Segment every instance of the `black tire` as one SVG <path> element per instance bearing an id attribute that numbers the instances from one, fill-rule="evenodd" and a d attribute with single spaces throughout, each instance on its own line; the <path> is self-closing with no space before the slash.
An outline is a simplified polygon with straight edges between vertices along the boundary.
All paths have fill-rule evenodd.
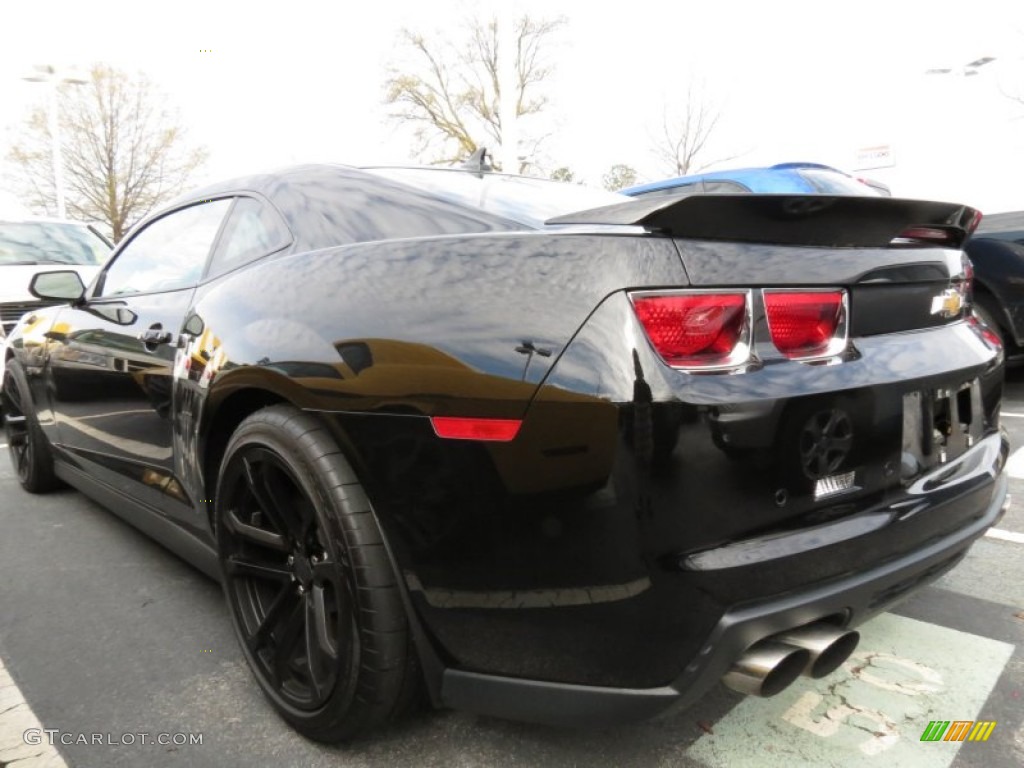
<path id="1" fill-rule="evenodd" d="M 3 414 L 5 436 L 12 463 L 22 488 L 31 493 L 37 494 L 44 493 L 63 487 L 63 483 L 55 476 L 52 449 L 38 422 L 31 396 L 28 380 L 22 367 L 16 360 L 10 359 L 6 364 L 0 397 L 0 404 Z"/>
<path id="2" fill-rule="evenodd" d="M 215 522 L 223 584 L 235 631 L 251 669 L 270 702 L 288 722 L 306 737 L 332 743 L 359 736 L 398 717 L 414 703 L 422 683 L 396 575 L 366 495 L 334 439 L 316 418 L 291 406 L 279 405 L 263 409 L 246 418 L 230 438 L 220 469 L 215 500 Z"/>

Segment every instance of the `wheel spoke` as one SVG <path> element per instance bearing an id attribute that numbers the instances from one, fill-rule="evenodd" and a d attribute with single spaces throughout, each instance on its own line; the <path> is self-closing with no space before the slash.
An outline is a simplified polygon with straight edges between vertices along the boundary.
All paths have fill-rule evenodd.
<path id="1" fill-rule="evenodd" d="M 835 428 L 840 415 L 834 410 L 829 413 L 826 423 L 821 431 L 826 435 L 831 435 Z"/>
<path id="2" fill-rule="evenodd" d="M 307 663 L 312 687 L 317 698 L 322 697 L 329 688 L 331 675 L 336 659 L 336 649 L 329 637 L 328 620 L 325 602 L 324 587 L 316 586 L 305 597 L 305 631 Z"/>
<path id="3" fill-rule="evenodd" d="M 309 594 L 307 602 L 312 606 L 315 633 L 317 645 L 321 652 L 332 660 L 337 657 L 337 648 L 335 642 L 331 639 L 330 632 L 326 588 L 322 585 L 314 585 Z M 336 596 L 338 590 L 332 590 Z"/>
<path id="4" fill-rule="evenodd" d="M 295 592 L 292 583 L 284 584 L 267 609 L 263 617 L 248 639 L 249 646 L 254 651 L 266 644 L 273 631 L 278 629 L 280 625 L 288 614 L 287 608 L 294 606 L 295 598 Z"/>
<path id="5" fill-rule="evenodd" d="M 297 541 L 304 542 L 306 540 L 315 520 L 315 510 L 311 501 L 303 494 L 294 508 L 298 519 L 295 526 Z"/>
<path id="6" fill-rule="evenodd" d="M 18 414 L 24 414 L 24 409 L 19 390 L 13 381 L 13 377 L 6 378 L 6 381 L 9 385 L 3 388 L 9 402 L 13 409 Z"/>
<path id="7" fill-rule="evenodd" d="M 305 623 L 305 603 L 301 600 L 295 602 L 291 612 L 283 623 L 280 632 L 275 638 L 275 648 L 273 660 L 273 671 L 279 685 L 289 677 L 289 663 L 292 658 L 292 653 L 301 634 Z"/>
<path id="8" fill-rule="evenodd" d="M 284 475 L 279 471 L 273 471 L 272 465 L 266 461 L 253 461 L 248 458 L 244 460 L 247 482 L 257 504 L 273 526 L 296 543 L 303 542 L 312 520 L 312 515 L 306 509 L 308 502 L 301 493 L 294 499 L 282 481 Z"/>
<path id="9" fill-rule="evenodd" d="M 819 477 L 823 477 L 829 473 L 829 460 L 826 452 L 823 451 L 818 453 L 816 460 L 816 470 Z"/>
<path id="10" fill-rule="evenodd" d="M 13 454 L 14 459 L 15 469 L 19 477 L 21 477 L 25 470 L 25 456 L 24 451 L 18 450 Z"/>
<path id="11" fill-rule="evenodd" d="M 237 509 L 230 509 L 225 517 L 225 523 L 231 531 L 251 542 L 282 552 L 288 552 L 292 549 L 283 535 L 242 522 L 239 518 Z"/>
<path id="12" fill-rule="evenodd" d="M 242 578 L 249 577 L 272 581 L 287 582 L 292 581 L 292 572 L 284 566 L 258 562 L 233 555 L 226 560 L 226 569 L 229 575 L 235 578 Z"/>
<path id="13" fill-rule="evenodd" d="M 32 450 L 30 441 L 27 438 L 24 442 L 17 446 L 13 446 L 16 463 L 16 467 L 19 477 L 26 477 L 31 466 Z"/>
<path id="14" fill-rule="evenodd" d="M 291 523 L 292 516 L 290 513 L 294 505 L 271 476 L 266 462 L 255 462 L 245 457 L 244 464 L 247 483 L 261 510 L 279 532 L 298 541 L 301 534 Z"/>

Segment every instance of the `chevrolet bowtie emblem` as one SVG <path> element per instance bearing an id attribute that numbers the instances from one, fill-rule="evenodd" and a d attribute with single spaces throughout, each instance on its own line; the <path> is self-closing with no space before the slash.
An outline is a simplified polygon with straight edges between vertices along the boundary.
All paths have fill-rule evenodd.
<path id="1" fill-rule="evenodd" d="M 939 295 L 932 298 L 931 309 L 931 314 L 937 314 L 947 318 L 953 317 L 960 313 L 963 306 L 963 297 L 956 289 L 947 289 Z"/>

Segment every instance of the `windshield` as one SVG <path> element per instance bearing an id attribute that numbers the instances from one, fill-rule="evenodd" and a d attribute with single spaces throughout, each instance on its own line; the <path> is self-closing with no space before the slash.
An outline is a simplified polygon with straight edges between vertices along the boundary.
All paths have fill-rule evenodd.
<path id="1" fill-rule="evenodd" d="M 0 222 L 0 265 L 25 264 L 33 265 L 42 264 L 101 265 L 111 252 L 109 245 L 85 225 L 54 222 Z"/>
<path id="2" fill-rule="evenodd" d="M 465 206 L 478 208 L 513 221 L 539 229 L 549 219 L 573 212 L 627 202 L 632 199 L 627 196 L 570 183 L 492 173 L 479 174 L 459 169 L 427 168 L 365 168 L 364 170 L 425 190 L 445 200 Z"/>

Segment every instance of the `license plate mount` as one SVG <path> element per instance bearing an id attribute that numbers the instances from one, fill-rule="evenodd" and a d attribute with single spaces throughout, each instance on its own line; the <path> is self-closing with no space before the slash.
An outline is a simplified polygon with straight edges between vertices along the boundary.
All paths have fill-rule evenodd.
<path id="1" fill-rule="evenodd" d="M 903 480 L 910 481 L 928 469 L 945 464 L 959 457 L 980 439 L 983 425 L 983 412 L 980 383 L 975 379 L 950 387 L 941 387 L 910 392 L 903 395 Z"/>

